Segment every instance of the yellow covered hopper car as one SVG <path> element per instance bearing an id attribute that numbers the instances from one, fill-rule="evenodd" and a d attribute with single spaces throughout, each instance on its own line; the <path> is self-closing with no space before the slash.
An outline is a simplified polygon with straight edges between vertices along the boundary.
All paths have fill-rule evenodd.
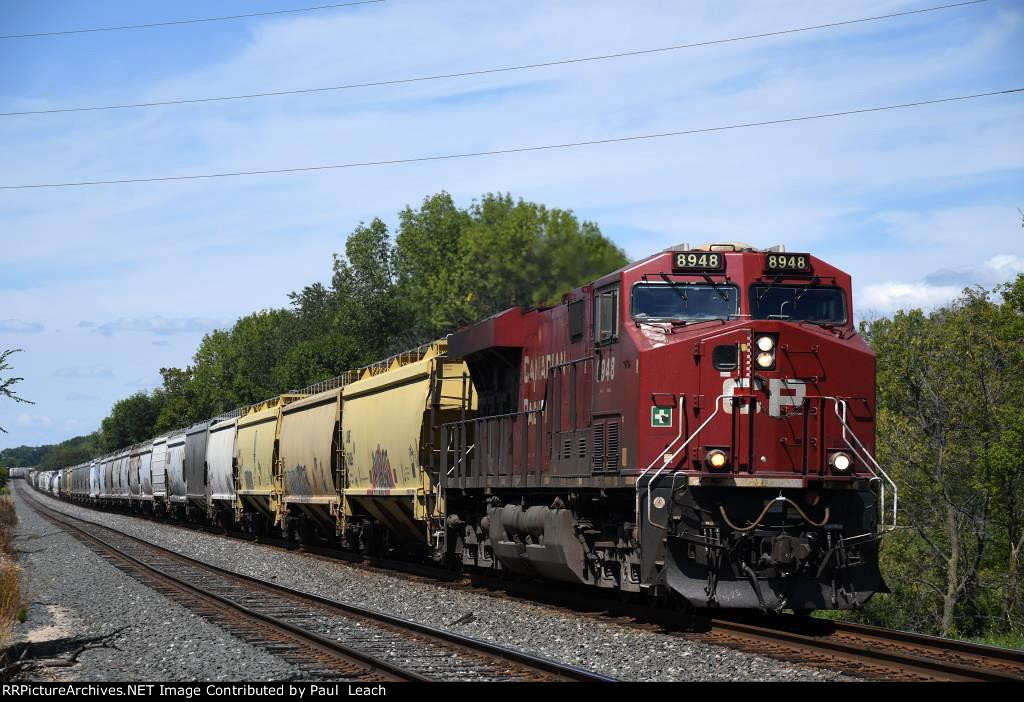
<path id="1" fill-rule="evenodd" d="M 277 465 L 281 411 L 284 406 L 302 396 L 298 395 L 283 395 L 250 407 L 238 420 L 235 446 L 237 470 L 236 497 L 236 520 L 243 529 L 251 533 L 266 534 L 279 520 L 283 487 Z"/>
<path id="2" fill-rule="evenodd" d="M 345 499 L 342 517 L 349 538 L 358 531 L 363 550 L 379 553 L 392 549 L 421 551 L 431 543 L 433 533 L 443 526 L 444 505 L 438 488 L 441 457 L 440 427 L 444 423 L 464 418 L 473 407 L 463 402 L 469 372 L 462 360 L 448 360 L 446 341 L 438 341 L 365 369 L 360 380 L 347 384 L 342 391 L 341 436 L 344 455 Z"/>
<path id="3" fill-rule="evenodd" d="M 341 502 L 340 488 L 345 484 L 339 473 L 341 466 L 339 440 L 341 405 L 341 388 L 336 387 L 293 402 L 282 409 L 280 441 L 280 460 L 283 488 L 280 523 L 285 535 L 309 540 L 313 538 L 317 527 L 326 538 L 333 538 L 336 532 L 336 521 Z"/>

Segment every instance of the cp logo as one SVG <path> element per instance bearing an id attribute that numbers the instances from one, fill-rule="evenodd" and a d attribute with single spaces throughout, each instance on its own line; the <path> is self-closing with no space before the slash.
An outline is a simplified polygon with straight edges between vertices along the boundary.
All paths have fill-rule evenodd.
<path id="1" fill-rule="evenodd" d="M 803 380 L 773 378 L 768 380 L 768 415 L 777 418 L 783 417 L 781 408 L 789 406 L 796 407 L 802 405 L 806 396 L 806 384 Z M 736 387 L 746 388 L 750 386 L 750 379 L 744 378 L 730 378 L 723 380 L 722 395 L 728 397 L 733 395 Z M 724 410 L 728 413 L 733 413 L 732 402 L 724 402 Z M 749 406 L 745 405 L 739 409 L 741 414 L 749 413 Z M 757 388 L 763 390 L 764 384 L 760 379 L 757 383 Z M 762 403 L 758 400 L 757 407 L 758 412 L 762 411 Z"/>

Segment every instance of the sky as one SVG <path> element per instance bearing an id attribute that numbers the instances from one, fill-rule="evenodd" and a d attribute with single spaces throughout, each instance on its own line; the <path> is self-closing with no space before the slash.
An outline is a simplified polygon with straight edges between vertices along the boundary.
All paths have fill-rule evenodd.
<path id="1" fill-rule="evenodd" d="M 735 241 L 807 251 L 851 273 L 858 316 L 943 305 L 969 285 L 994 286 L 1024 272 L 1024 92 L 953 103 L 772 126 L 578 148 L 386 166 L 232 178 L 46 189 L 0 190 L 0 348 L 24 349 L 11 358 L 20 394 L 35 405 L 0 401 L 0 447 L 52 443 L 94 430 L 116 400 L 160 385 L 159 368 L 186 365 L 203 335 L 255 310 L 286 306 L 288 292 L 330 277 L 332 258 L 354 226 L 378 216 L 393 226 L 401 209 L 445 189 L 463 206 L 487 192 L 506 192 L 592 220 L 634 260 L 681 242 Z M 849 110 L 1024 87 L 1024 1 L 990 0 L 984 3 L 894 19 L 624 58 L 450 79 L 258 99 L 133 109 L 0 117 L 0 186 L 153 177 L 388 160 L 659 133 Z M 0 113 L 230 95 L 393 80 L 640 50 L 818 25 L 939 5 L 943 0 L 776 0 L 615 0 L 390 0 L 359 6 L 237 20 L 0 40 Z M 141 3 L 122 0 L 0 0 L 0 36 L 286 10 L 320 3 L 300 0 L 235 0 Z"/>

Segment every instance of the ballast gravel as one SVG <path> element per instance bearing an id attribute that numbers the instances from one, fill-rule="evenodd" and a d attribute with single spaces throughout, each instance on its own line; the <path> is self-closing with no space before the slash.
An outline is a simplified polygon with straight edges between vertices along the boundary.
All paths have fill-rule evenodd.
<path id="1" fill-rule="evenodd" d="M 22 571 L 21 592 L 28 604 L 26 621 L 15 626 L 14 643 L 33 641 L 25 660 L 42 664 L 22 674 L 25 680 L 76 682 L 123 681 L 269 681 L 302 679 L 300 672 L 281 659 L 236 638 L 216 626 L 128 576 L 61 529 L 47 521 L 27 505 L 20 493 L 29 489 L 22 480 L 14 491 L 18 522 L 12 542 Z M 75 664 L 65 667 L 79 650 Z"/>
<path id="2" fill-rule="evenodd" d="M 91 510 L 35 493 L 47 506 L 117 529 L 210 564 L 335 600 L 373 609 L 626 680 L 647 681 L 850 681 L 854 679 L 837 672 L 795 664 L 647 630 L 520 601 L 493 597 L 355 567 L 348 564 L 128 516 Z M 257 680 L 271 677 L 269 670 L 261 670 Z M 113 622 L 124 619 L 107 614 Z"/>

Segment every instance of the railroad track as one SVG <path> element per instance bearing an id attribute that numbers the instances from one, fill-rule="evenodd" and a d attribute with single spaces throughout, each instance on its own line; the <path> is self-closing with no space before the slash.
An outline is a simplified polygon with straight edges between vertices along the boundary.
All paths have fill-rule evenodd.
<path id="1" fill-rule="evenodd" d="M 398 572 L 376 565 L 352 561 L 349 565 L 387 573 L 393 576 L 498 597 L 527 600 L 565 611 L 607 621 L 610 612 L 622 624 L 664 630 L 669 623 L 671 632 L 682 637 L 812 666 L 826 668 L 870 679 L 920 681 L 1024 681 L 1024 651 L 1000 648 L 847 622 L 783 615 L 773 616 L 727 615 L 709 617 L 698 614 L 678 616 L 642 605 L 624 605 L 592 592 L 487 578 L 451 580 L 451 573 L 420 572 L 408 569 Z M 310 548 L 307 555 L 328 559 L 334 558 L 333 551 Z M 437 581 L 438 574 L 449 576 L 441 582 Z M 269 546 L 280 549 L 284 544 L 276 543 Z"/>
<path id="2" fill-rule="evenodd" d="M 747 616 L 740 618 L 715 617 L 710 620 L 710 628 L 702 634 L 706 641 L 789 660 L 816 665 L 875 679 L 910 681 L 1024 681 L 1024 652 L 846 622 L 780 615 L 775 617 L 763 617 L 760 622 Z"/>
<path id="3" fill-rule="evenodd" d="M 113 529 L 51 509 L 31 497 L 26 501 L 44 518 L 67 531 L 124 572 L 244 640 L 285 659 L 309 678 L 362 681 L 609 681 L 613 678 L 370 610 L 344 604 L 206 564 Z"/>

